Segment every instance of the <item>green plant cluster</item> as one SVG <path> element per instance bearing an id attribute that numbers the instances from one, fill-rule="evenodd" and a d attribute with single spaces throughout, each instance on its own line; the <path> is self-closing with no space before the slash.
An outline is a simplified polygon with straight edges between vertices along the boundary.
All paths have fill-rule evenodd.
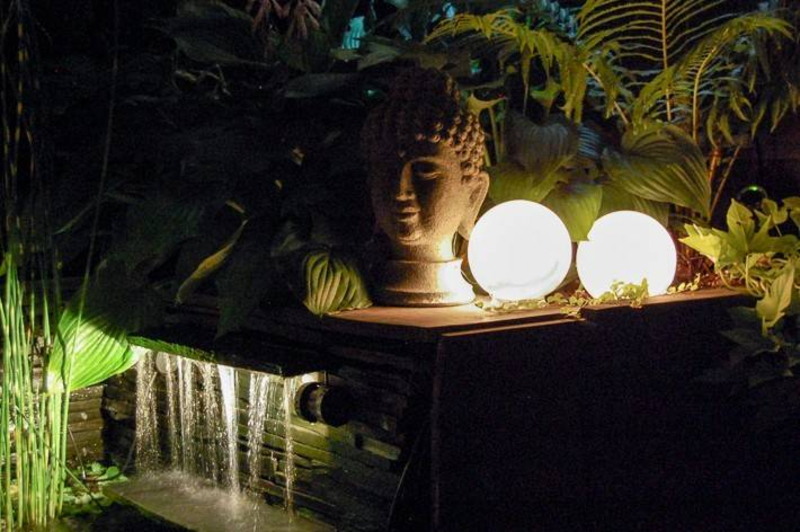
<path id="1" fill-rule="evenodd" d="M 148 40 L 126 42 L 120 49 L 107 184 L 101 201 L 100 266 L 109 287 L 117 283 L 141 310 L 137 324 L 156 324 L 161 300 L 184 304 L 200 292 L 215 295 L 220 307 L 219 335 L 238 330 L 259 307 L 311 301 L 310 311 L 320 314 L 369 305 L 367 276 L 374 226 L 358 144 L 361 125 L 370 108 L 384 97 L 398 68 L 414 64 L 446 70 L 460 82 L 466 105 L 481 116 L 489 137 L 490 205 L 521 197 L 544 203 L 563 218 L 574 241 L 583 239 L 597 216 L 619 209 L 640 210 L 667 224 L 671 212 L 707 220 L 727 167 L 708 153 L 741 145 L 767 118 L 772 127 L 796 104 L 796 80 L 774 64 L 795 47 L 787 10 L 753 11 L 730 9 L 727 3 L 679 0 L 637 3 L 636 9 L 623 9 L 625 2 L 588 1 L 578 10 L 549 0 L 515 3 L 492 1 L 480 5 L 414 0 L 395 7 L 359 2 L 293 3 L 251 2 L 249 10 L 225 1 L 180 1 L 174 13 L 149 21 L 143 29 Z M 77 132 L 66 127 L 56 143 L 66 147 L 55 154 L 64 176 L 54 191 L 56 243 L 67 266 L 84 254 L 97 187 L 88 186 L 96 149 L 91 141 L 73 148 Z M 68 124 L 96 120 L 85 99 L 104 101 L 107 79 L 98 64 L 69 56 L 47 72 L 69 71 L 68 76 L 45 74 L 45 84 L 54 93 L 54 118 Z M 357 305 L 323 295 L 327 288 L 303 266 L 316 253 L 329 253 L 335 278 L 360 289 Z M 364 13 L 364 35 L 353 41 L 347 30 L 353 16 Z"/>
<path id="2" fill-rule="evenodd" d="M 774 8 L 757 11 L 738 10 L 732 3 L 694 0 L 642 1 L 632 5 L 616 0 L 590 0 L 574 11 L 553 10 L 553 2 L 533 2 L 519 6 L 512 4 L 486 14 L 461 13 L 440 23 L 427 40 L 446 49 L 457 46 L 470 51 L 485 72 L 469 89 L 471 109 L 485 115 L 493 147 L 490 198 L 494 203 L 521 198 L 544 203 L 562 217 L 574 241 L 584 239 L 594 220 L 607 212 L 628 208 L 649 214 L 666 225 L 670 211 L 682 206 L 694 218 L 708 221 L 741 147 L 754 138 L 767 117 L 771 129 L 800 102 L 797 68 L 781 54 L 797 47 L 791 20 L 797 13 Z"/>
<path id="3" fill-rule="evenodd" d="M 722 333 L 737 345 L 731 353 L 728 366 L 715 373 L 717 378 L 740 382 L 753 386 L 772 379 L 793 376 L 800 361 L 800 263 L 800 197 L 783 199 L 782 205 L 766 198 L 759 209 L 752 210 L 733 200 L 727 214 L 727 231 L 693 225 L 686 225 L 688 236 L 682 239 L 684 243 L 712 260 L 716 272 L 725 285 L 750 295 L 756 299 L 754 307 L 737 307 L 730 313 L 736 327 Z"/>
<path id="4" fill-rule="evenodd" d="M 547 308 L 556 305 L 563 314 L 579 319 L 582 308 L 611 303 L 622 303 L 634 308 L 640 308 L 649 295 L 647 279 L 642 279 L 642 283 L 627 283 L 620 281 L 613 282 L 609 290 L 596 298 L 591 297 L 581 286 L 570 294 L 557 292 L 543 298 L 517 301 L 476 301 L 476 306 L 486 311 L 502 313 L 524 310 L 531 310 Z M 678 293 L 697 290 L 699 286 L 697 277 L 694 281 L 681 283 L 677 286 L 670 287 L 669 293 Z"/>

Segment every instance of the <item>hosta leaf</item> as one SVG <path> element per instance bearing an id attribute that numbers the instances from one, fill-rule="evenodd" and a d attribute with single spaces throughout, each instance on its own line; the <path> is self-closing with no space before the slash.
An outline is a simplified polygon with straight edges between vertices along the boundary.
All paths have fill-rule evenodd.
<path id="1" fill-rule="evenodd" d="M 497 204 L 507 201 L 518 199 L 526 199 L 535 202 L 539 202 L 550 193 L 558 182 L 567 180 L 563 173 L 556 171 L 544 176 L 538 172 L 525 170 L 524 166 L 512 161 L 506 161 L 487 168 L 491 177 L 489 195 L 493 203 Z"/>
<path id="2" fill-rule="evenodd" d="M 72 304 L 63 313 L 58 326 L 58 338 L 48 360 L 47 373 L 47 385 L 50 390 L 64 390 L 64 380 L 68 377 L 68 387 L 70 391 L 87 387 L 101 382 L 112 376 L 125 371 L 136 363 L 137 356 L 128 343 L 125 330 L 113 324 L 106 314 L 86 312 L 79 321 L 76 303 Z"/>
<path id="3" fill-rule="evenodd" d="M 579 143 L 579 132 L 576 126 L 562 117 L 552 117 L 546 123 L 539 125 L 517 112 L 511 112 L 508 117 L 506 141 L 508 154 L 508 158 L 520 164 L 527 170 L 545 177 L 573 158 L 578 151 Z"/>
<path id="4" fill-rule="evenodd" d="M 603 189 L 600 185 L 590 184 L 571 184 L 557 187 L 546 197 L 542 203 L 554 211 L 561 219 L 568 229 L 572 241 L 576 242 L 586 240 L 587 235 L 598 215 L 601 206 L 603 195 Z"/>
<path id="5" fill-rule="evenodd" d="M 205 202 L 184 198 L 174 198 L 160 193 L 153 197 L 130 207 L 127 214 L 127 237 L 120 252 L 120 256 L 130 272 L 137 268 L 144 273 L 161 264 L 183 242 L 197 235 L 200 222 L 207 209 Z"/>
<path id="6" fill-rule="evenodd" d="M 706 175 L 704 157 L 697 145 L 684 132 L 673 126 L 653 125 L 638 132 L 627 131 L 623 137 L 620 151 L 608 149 L 604 152 L 602 160 L 604 168 L 615 184 L 633 194 L 650 200 L 670 203 L 691 208 L 695 210 L 705 217 L 709 216 L 710 202 L 710 188 Z"/>
<path id="7" fill-rule="evenodd" d="M 665 203 L 648 200 L 632 194 L 612 183 L 608 183 L 603 186 L 603 192 L 602 203 L 598 217 L 602 216 L 611 212 L 626 210 L 633 210 L 650 216 L 666 227 L 668 222 L 669 212 L 669 205 Z"/>
<path id="8" fill-rule="evenodd" d="M 345 310 L 358 309 L 369 307 L 372 303 L 369 297 L 365 282 L 355 262 L 348 258 L 335 256 L 330 250 L 316 250 L 308 253 L 302 263 L 302 269 L 305 281 L 305 294 L 303 302 L 310 312 L 319 316 Z"/>

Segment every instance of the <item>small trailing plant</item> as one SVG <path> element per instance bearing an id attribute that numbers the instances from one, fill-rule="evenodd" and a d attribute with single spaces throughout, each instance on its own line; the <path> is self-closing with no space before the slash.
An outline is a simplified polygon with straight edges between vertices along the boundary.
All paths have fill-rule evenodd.
<path id="1" fill-rule="evenodd" d="M 647 279 L 643 279 L 641 283 L 627 283 L 620 281 L 613 282 L 609 290 L 596 298 L 591 297 L 581 286 L 570 294 L 556 292 L 544 298 L 515 301 L 477 301 L 475 305 L 484 310 L 492 312 L 511 312 L 521 310 L 530 310 L 546 308 L 552 305 L 559 306 L 560 311 L 568 316 L 578 318 L 582 309 L 589 306 L 613 303 L 623 303 L 628 305 L 632 308 L 640 308 L 649 295 Z M 688 283 L 682 283 L 675 287 L 670 287 L 670 293 L 698 290 L 698 279 L 693 281 Z"/>
<path id="2" fill-rule="evenodd" d="M 727 365 L 713 373 L 715 379 L 731 381 L 747 386 L 754 386 L 773 379 L 794 376 L 800 361 L 800 331 L 798 321 L 800 310 L 800 238 L 796 235 L 800 229 L 800 197 L 790 197 L 780 203 L 765 198 L 760 209 L 752 210 L 733 200 L 727 214 L 727 230 L 708 228 L 692 224 L 686 224 L 687 237 L 682 239 L 685 244 L 709 258 L 724 285 L 753 297 L 756 301 L 753 307 L 736 307 L 730 312 L 735 327 L 722 333 L 736 344 Z"/>

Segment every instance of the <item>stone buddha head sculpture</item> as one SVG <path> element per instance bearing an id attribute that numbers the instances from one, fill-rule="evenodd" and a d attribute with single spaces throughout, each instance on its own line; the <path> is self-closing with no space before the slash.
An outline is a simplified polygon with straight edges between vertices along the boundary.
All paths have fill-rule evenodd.
<path id="1" fill-rule="evenodd" d="M 461 260 L 454 254 L 454 242 L 457 232 L 467 239 L 488 190 L 490 176 L 483 170 L 484 136 L 476 116 L 461 108 L 458 89 L 453 79 L 437 70 L 414 68 L 405 71 L 395 79 L 388 99 L 370 114 L 362 132 L 362 146 L 367 162 L 372 203 L 378 225 L 390 242 L 390 255 L 376 273 L 377 301 L 385 304 L 419 306 L 442 306 L 468 303 L 475 297 L 472 288 L 461 276 Z"/>

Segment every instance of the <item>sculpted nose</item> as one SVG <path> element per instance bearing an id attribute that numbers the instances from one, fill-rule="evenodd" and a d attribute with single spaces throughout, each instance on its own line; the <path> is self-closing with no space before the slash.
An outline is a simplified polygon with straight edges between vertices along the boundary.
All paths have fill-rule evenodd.
<path id="1" fill-rule="evenodd" d="M 398 200 L 409 200 L 415 198 L 415 192 L 413 184 L 413 175 L 411 169 L 411 164 L 404 166 L 401 172 L 400 177 L 396 185 L 395 194 L 395 198 Z"/>

